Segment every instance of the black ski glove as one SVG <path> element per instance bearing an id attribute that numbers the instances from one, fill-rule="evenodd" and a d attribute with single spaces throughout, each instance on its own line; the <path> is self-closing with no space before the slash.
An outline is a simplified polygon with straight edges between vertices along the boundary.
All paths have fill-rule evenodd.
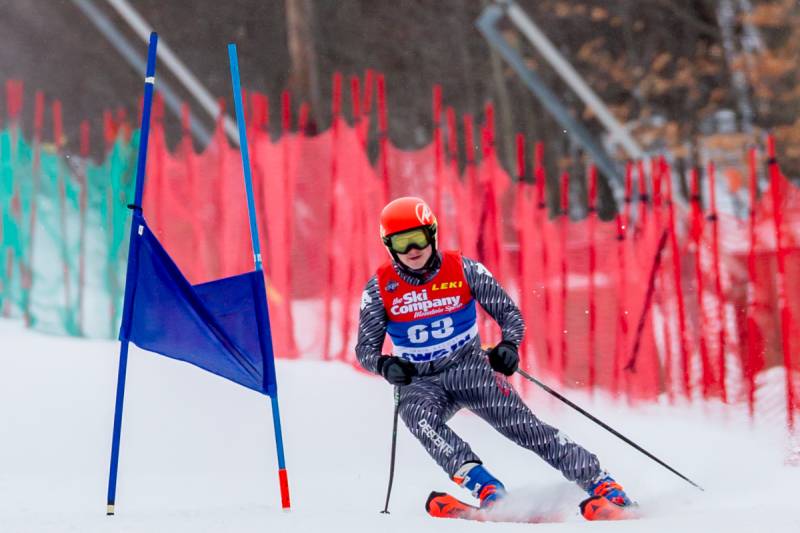
<path id="1" fill-rule="evenodd" d="M 502 341 L 488 352 L 489 361 L 492 369 L 505 375 L 510 376 L 517 370 L 519 363 L 519 357 L 517 348 L 513 343 L 506 341 Z"/>
<path id="2" fill-rule="evenodd" d="M 415 365 L 411 362 L 396 356 L 387 356 L 381 355 L 377 363 L 377 370 L 387 381 L 393 385 L 407 385 L 411 383 L 412 377 L 417 376 L 417 370 Z"/>

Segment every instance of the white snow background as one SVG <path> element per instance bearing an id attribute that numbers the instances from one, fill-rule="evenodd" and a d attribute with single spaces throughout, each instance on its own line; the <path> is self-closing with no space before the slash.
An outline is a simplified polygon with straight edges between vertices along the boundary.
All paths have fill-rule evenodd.
<path id="1" fill-rule="evenodd" d="M 706 488 L 702 493 L 549 396 L 536 393 L 527 399 L 534 412 L 597 454 L 604 465 L 639 503 L 643 518 L 624 522 L 586 522 L 577 514 L 582 492 L 533 454 L 510 443 L 480 419 L 462 410 L 451 423 L 510 490 L 515 500 L 528 502 L 532 509 L 564 511 L 563 523 L 535 524 L 482 523 L 428 518 L 423 506 L 430 490 L 447 490 L 468 500 L 469 495 L 451 483 L 400 422 L 396 475 L 389 515 L 382 515 L 388 472 L 393 404 L 390 385 L 339 363 L 278 360 L 277 367 L 287 464 L 292 494 L 292 511 L 280 510 L 275 449 L 269 399 L 190 365 L 130 347 L 115 517 L 104 516 L 118 360 L 118 343 L 54 337 L 27 330 L 17 321 L 0 320 L 0 531 L 151 532 L 287 532 L 529 531 L 712 532 L 800 532 L 800 468 L 785 465 L 788 441 L 779 416 L 750 423 L 743 409 L 716 405 L 631 405 L 564 390 L 568 396 Z"/>

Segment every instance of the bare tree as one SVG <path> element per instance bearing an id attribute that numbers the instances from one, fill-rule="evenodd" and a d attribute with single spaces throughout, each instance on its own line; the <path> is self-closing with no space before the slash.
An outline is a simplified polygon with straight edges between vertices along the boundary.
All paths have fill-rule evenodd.
<path id="1" fill-rule="evenodd" d="M 502 150 L 502 155 L 501 159 L 507 168 L 513 168 L 515 162 L 514 123 L 512 115 L 512 108 L 510 96 L 504 69 L 503 61 L 495 50 L 490 45 L 489 50 L 491 69 L 497 103 L 498 119 L 497 123 L 498 139 L 502 139 L 502 143 L 498 143 Z M 489 0 L 483 0 L 483 5 L 486 6 L 490 4 Z"/>
<path id="2" fill-rule="evenodd" d="M 288 49 L 290 58 L 290 65 L 289 88 L 302 101 L 309 102 L 311 107 L 311 119 L 315 124 L 319 124 L 319 115 L 322 105 L 317 56 L 315 46 L 315 34 L 313 30 L 313 8 L 310 0 L 285 0 Z"/>

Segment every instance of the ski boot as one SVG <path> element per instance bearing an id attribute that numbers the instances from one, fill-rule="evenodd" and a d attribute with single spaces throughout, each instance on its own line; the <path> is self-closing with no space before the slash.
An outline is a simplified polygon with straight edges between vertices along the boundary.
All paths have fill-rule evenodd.
<path id="1" fill-rule="evenodd" d="M 482 464 L 471 462 L 467 462 L 456 473 L 453 477 L 454 481 L 461 486 L 470 490 L 473 496 L 479 499 L 481 509 L 485 509 L 490 507 L 505 496 L 506 493 L 504 485 L 484 468 Z"/>
<path id="2" fill-rule="evenodd" d="M 580 503 L 581 514 L 588 520 L 617 520 L 629 517 L 625 509 L 634 503 L 628 498 L 622 486 L 613 479 L 607 472 L 603 471 L 585 487 L 590 497 Z"/>
<path id="3" fill-rule="evenodd" d="M 632 505 L 633 503 L 627 496 L 622 486 L 613 479 L 607 472 L 603 471 L 585 488 L 590 496 L 601 496 L 618 506 L 625 507 Z"/>

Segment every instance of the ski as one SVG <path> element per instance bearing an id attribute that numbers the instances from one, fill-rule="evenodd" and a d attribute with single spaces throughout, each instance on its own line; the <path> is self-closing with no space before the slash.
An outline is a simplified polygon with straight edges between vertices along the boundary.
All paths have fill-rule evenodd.
<path id="1" fill-rule="evenodd" d="M 432 491 L 425 504 L 426 510 L 430 516 L 437 518 L 463 519 L 484 522 L 542 523 L 562 522 L 565 517 L 557 514 L 529 513 L 512 512 L 500 506 L 496 508 L 483 509 L 464 502 L 449 493 Z M 602 521 L 635 519 L 637 516 L 633 509 L 620 507 L 599 496 L 593 496 L 588 498 L 580 503 L 580 512 L 585 519 L 591 521 Z"/>
<path id="2" fill-rule="evenodd" d="M 546 523 L 551 522 L 558 522 L 564 518 L 560 516 L 552 515 L 512 512 L 500 506 L 496 508 L 483 509 L 464 502 L 448 493 L 433 491 L 429 496 L 425 505 L 426 510 L 431 517 L 444 518 L 462 519 L 483 522 Z"/>

